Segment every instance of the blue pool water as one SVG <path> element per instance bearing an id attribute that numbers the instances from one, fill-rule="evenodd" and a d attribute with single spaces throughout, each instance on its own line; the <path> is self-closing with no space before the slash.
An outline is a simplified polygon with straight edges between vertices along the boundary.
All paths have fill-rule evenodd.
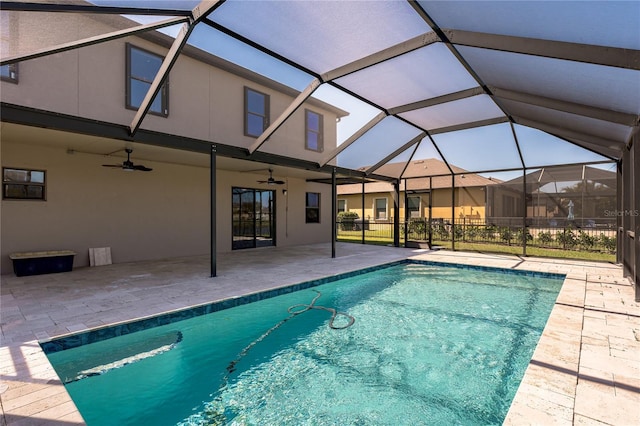
<path id="1" fill-rule="evenodd" d="M 562 284 L 563 276 L 524 274 L 408 262 L 310 288 L 93 343 L 47 354 L 88 425 L 417 425 L 475 425 L 502 424 Z M 356 319 L 350 327 L 347 316 L 337 315 L 332 328 L 328 326 L 332 308 Z M 330 308 L 303 310 L 318 296 L 315 305 Z M 296 304 L 299 315 L 291 315 L 286 309 Z"/>

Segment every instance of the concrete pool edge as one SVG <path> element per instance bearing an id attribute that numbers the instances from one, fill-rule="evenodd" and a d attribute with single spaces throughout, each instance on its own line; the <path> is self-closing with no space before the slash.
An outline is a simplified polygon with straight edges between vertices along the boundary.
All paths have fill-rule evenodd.
<path id="1" fill-rule="evenodd" d="M 504 422 L 505 425 L 520 425 L 527 422 L 542 424 L 565 422 L 569 424 L 573 423 L 573 411 L 575 400 L 580 357 L 582 324 L 584 312 L 584 296 L 586 289 L 586 280 L 568 276 L 564 281 L 559 294 L 518 389 Z"/>

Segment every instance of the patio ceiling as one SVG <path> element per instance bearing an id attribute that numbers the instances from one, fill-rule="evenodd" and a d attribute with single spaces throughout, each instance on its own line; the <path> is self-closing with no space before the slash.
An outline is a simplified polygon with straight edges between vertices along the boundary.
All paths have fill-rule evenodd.
<path id="1" fill-rule="evenodd" d="M 468 172 L 527 169 L 557 164 L 590 163 L 618 160 L 640 124 L 640 1 L 541 2 L 537 1 L 207 1 L 145 1 L 145 8 L 127 7 L 130 1 L 96 0 L 92 3 L 60 1 L 43 3 L 1 1 L 2 15 L 24 13 L 126 15 L 130 26 L 115 25 L 106 34 L 84 34 L 79 28 L 77 40 L 49 40 L 24 52 L 21 48 L 3 49 L 1 64 L 5 65 L 144 32 L 161 31 L 173 41 L 164 62 L 141 107 L 133 116 L 128 130 L 133 141 L 140 130 L 152 100 L 186 46 L 200 49 L 263 75 L 296 90 L 300 95 L 277 117 L 272 117 L 271 125 L 248 149 L 239 147 L 249 160 L 270 152 L 270 143 L 291 114 L 312 96 L 349 112 L 339 127 L 339 145 L 318 163 L 318 170 L 334 165 L 366 175 L 402 178 L 408 167 L 381 167 L 388 163 L 405 163 L 433 158 L 443 161 L 452 174 L 457 166 Z M 21 28 L 20 37 L 41 40 L 46 28 Z"/>

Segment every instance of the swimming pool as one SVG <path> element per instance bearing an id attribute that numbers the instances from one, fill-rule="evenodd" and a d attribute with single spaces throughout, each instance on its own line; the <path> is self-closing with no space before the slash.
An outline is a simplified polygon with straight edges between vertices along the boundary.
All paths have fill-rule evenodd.
<path id="1" fill-rule="evenodd" d="M 110 330 L 100 330 L 91 335 L 75 336 L 68 341 L 43 346 L 88 425 L 175 425 L 226 424 L 291 425 L 357 424 L 370 425 L 429 424 L 502 424 L 562 284 L 564 276 L 410 262 L 391 266 L 322 284 L 312 283 L 294 287 L 301 290 L 179 321 L 160 319 L 167 324 L 100 341 Z M 328 327 L 333 309 L 356 319 L 350 327 L 348 316 L 336 315 L 334 328 Z M 92 340 L 97 342 L 55 352 L 50 351 Z M 125 325 L 114 332 L 121 335 L 136 327 Z M 330 309 L 304 309 L 317 298 L 314 306 Z M 266 295 L 253 295 L 260 300 Z"/>

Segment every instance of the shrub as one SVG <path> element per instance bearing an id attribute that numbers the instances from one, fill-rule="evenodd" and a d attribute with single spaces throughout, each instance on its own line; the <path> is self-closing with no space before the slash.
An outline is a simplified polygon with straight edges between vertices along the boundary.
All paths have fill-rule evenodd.
<path id="1" fill-rule="evenodd" d="M 481 236 L 486 240 L 492 240 L 495 238 L 495 234 L 497 231 L 496 227 L 492 225 L 489 225 L 484 228 L 481 232 Z"/>
<path id="2" fill-rule="evenodd" d="M 613 237 L 609 237 L 602 233 L 601 233 L 600 237 L 597 239 L 599 239 L 599 243 L 603 246 L 605 250 L 611 253 L 616 251 L 617 247 L 617 241 L 615 236 Z"/>
<path id="3" fill-rule="evenodd" d="M 521 228 L 516 231 L 515 236 L 515 241 L 519 243 L 522 243 L 523 239 L 523 231 Z M 526 238 L 527 242 L 533 241 L 533 237 L 530 233 L 528 229 L 526 229 Z"/>
<path id="4" fill-rule="evenodd" d="M 559 243 L 562 244 L 563 248 L 568 249 L 572 248 L 576 245 L 578 241 L 575 235 L 570 227 L 565 229 L 560 233 L 557 234 L 556 238 Z"/>
<path id="5" fill-rule="evenodd" d="M 540 232 L 537 237 L 540 244 L 544 246 L 550 245 L 553 241 L 553 237 L 550 232 Z"/>
<path id="6" fill-rule="evenodd" d="M 359 218 L 358 214 L 355 212 L 346 211 L 338 213 L 337 220 L 340 224 L 340 229 L 347 231 L 354 230 L 355 224 L 355 220 Z"/>
<path id="7" fill-rule="evenodd" d="M 509 245 L 511 244 L 511 240 L 513 239 L 513 233 L 509 227 L 504 227 L 499 230 L 500 235 L 500 238 Z"/>
<path id="8" fill-rule="evenodd" d="M 596 242 L 596 238 L 593 237 L 589 235 L 583 231 L 580 231 L 578 237 L 577 242 L 580 247 L 585 250 L 589 250 L 592 249 Z"/>
<path id="9" fill-rule="evenodd" d="M 464 236 L 464 230 L 463 226 L 457 225 L 453 225 L 454 227 L 454 231 L 455 239 L 458 240 L 463 240 Z"/>
<path id="10" fill-rule="evenodd" d="M 426 225 L 425 221 L 421 220 L 410 220 L 409 225 L 409 233 L 425 234 L 426 232 Z"/>
<path id="11" fill-rule="evenodd" d="M 468 226 L 466 230 L 466 237 L 471 240 L 475 240 L 476 239 L 480 236 L 482 235 L 482 230 L 477 226 Z"/>
<path id="12" fill-rule="evenodd" d="M 450 235 L 449 231 L 445 225 L 441 224 L 435 224 L 433 227 L 433 233 L 436 237 L 436 239 L 443 240 L 448 240 Z"/>

